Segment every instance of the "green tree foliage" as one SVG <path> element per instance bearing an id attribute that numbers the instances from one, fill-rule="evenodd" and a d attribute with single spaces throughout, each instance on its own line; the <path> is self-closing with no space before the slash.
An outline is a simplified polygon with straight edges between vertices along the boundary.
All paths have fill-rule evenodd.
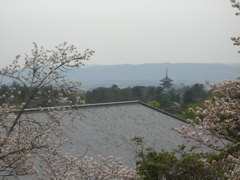
<path id="1" fill-rule="evenodd" d="M 207 92 L 205 90 L 203 85 L 201 84 L 195 84 L 186 91 L 183 96 L 183 101 L 185 105 L 186 103 L 186 105 L 190 103 L 200 103 L 204 101 L 207 97 Z"/>
<path id="2" fill-rule="evenodd" d="M 146 103 L 148 102 L 155 101 L 161 105 L 161 109 L 173 114 L 178 114 L 182 117 L 182 113 L 189 103 L 193 104 L 194 103 L 200 103 L 205 100 L 205 97 L 209 94 L 205 90 L 203 84 L 196 84 L 192 87 L 184 87 L 180 89 L 176 89 L 172 88 L 165 90 L 161 87 L 151 86 L 146 87 L 142 86 L 130 87 L 121 89 L 116 85 L 112 85 L 114 86 L 108 88 L 104 87 L 99 87 L 85 93 L 85 97 L 86 103 L 99 103 L 110 102 L 125 101 L 138 100 L 142 101 Z"/>
<path id="3" fill-rule="evenodd" d="M 182 118 L 187 120 L 188 119 L 194 119 L 196 118 L 196 114 L 191 111 L 189 111 L 189 108 L 191 108 L 196 111 L 197 109 L 197 107 L 201 107 L 204 108 L 203 104 L 188 104 L 186 110 L 185 108 L 183 112 L 182 113 L 182 114 L 177 115 Z"/>
<path id="4" fill-rule="evenodd" d="M 91 91 L 87 91 L 85 94 L 85 98 L 87 103 L 93 103 L 110 102 L 125 101 L 136 100 L 140 100 L 144 102 L 152 101 L 156 99 L 157 94 L 158 94 L 163 91 L 161 87 L 148 86 L 150 87 L 139 86 L 133 87 L 134 88 L 129 87 L 121 89 L 116 85 L 111 86 L 113 87 L 108 88 L 104 87 L 100 87 L 96 88 Z"/>
<path id="5" fill-rule="evenodd" d="M 160 108 L 160 103 L 156 101 L 151 101 L 147 103 L 149 105 L 153 107 Z"/>
<path id="6" fill-rule="evenodd" d="M 161 152 L 157 152 L 150 148 L 144 149 L 143 144 L 143 138 L 139 137 L 136 137 L 132 139 L 136 144 L 139 149 L 138 151 L 136 164 L 138 173 L 142 179 L 147 180 L 151 179 L 152 180 L 161 180 L 159 179 L 173 180 L 177 179 L 182 180 L 193 180 L 197 179 L 201 180 L 219 179 L 224 179 L 224 174 L 227 170 L 222 167 L 221 164 L 217 163 L 216 162 L 223 158 L 226 155 L 222 154 L 217 155 L 213 153 L 196 153 L 193 151 L 197 148 L 194 146 L 188 151 L 185 145 L 179 145 L 178 149 L 174 149 L 171 153 L 163 150 Z M 205 165 L 208 164 L 208 166 Z"/>
<path id="7" fill-rule="evenodd" d="M 180 102 L 181 97 L 180 96 L 180 95 L 176 89 L 171 89 L 168 91 L 164 91 L 162 87 L 149 86 L 147 87 L 142 86 L 130 87 L 121 89 L 116 85 L 111 86 L 113 87 L 107 88 L 103 87 L 99 87 L 85 93 L 86 101 L 88 103 L 108 102 L 130 100 L 140 100 L 144 102 L 155 101 L 153 100 L 157 101 L 165 107 L 169 106 L 171 101 L 172 102 Z"/>
<path id="8" fill-rule="evenodd" d="M 74 88 L 69 88 L 68 91 L 72 93 L 67 93 L 64 89 L 60 89 L 56 90 L 50 85 L 51 86 L 46 86 L 39 90 L 38 97 L 33 98 L 31 102 L 29 104 L 29 108 L 35 108 L 40 106 L 43 107 L 55 106 L 64 105 L 75 104 L 78 98 L 83 98 L 83 93 L 80 91 Z M 33 88 L 35 87 L 30 87 L 22 86 L 16 82 L 13 82 L 12 85 L 8 85 L 4 84 L 0 87 L 0 102 L 1 104 L 5 103 L 9 103 L 11 105 L 15 105 L 19 106 L 23 102 L 27 101 L 28 97 L 28 93 L 35 89 Z M 62 98 L 66 98 L 70 100 L 67 102 L 61 103 L 59 100 L 59 93 L 61 94 Z M 49 93 L 49 97 L 48 97 L 44 95 L 45 93 Z"/>
<path id="9" fill-rule="evenodd" d="M 171 100 L 167 94 L 159 94 L 156 98 L 156 99 L 162 106 L 162 108 L 165 108 L 170 106 Z"/>

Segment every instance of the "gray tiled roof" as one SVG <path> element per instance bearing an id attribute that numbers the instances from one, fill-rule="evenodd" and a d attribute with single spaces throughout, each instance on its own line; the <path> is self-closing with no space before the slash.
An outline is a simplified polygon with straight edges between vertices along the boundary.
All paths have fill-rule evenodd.
<path id="1" fill-rule="evenodd" d="M 111 155 L 115 157 L 121 157 L 126 164 L 133 167 L 135 163 L 136 148 L 131 140 L 135 136 L 139 136 L 144 137 L 146 147 L 152 147 L 157 150 L 165 149 L 170 150 L 177 147 L 177 145 L 185 143 L 184 139 L 179 136 L 179 134 L 171 130 L 171 128 L 183 126 L 187 124 L 183 120 L 165 112 L 149 106 L 143 103 L 136 101 L 129 101 L 131 102 L 109 103 L 77 106 L 77 109 L 71 111 L 78 112 L 80 119 L 74 120 L 72 126 L 65 128 L 65 132 L 64 136 L 71 139 L 71 144 L 68 145 L 67 152 L 76 155 L 82 154 L 86 149 L 91 156 L 96 157 L 98 153 L 107 156 Z M 38 114 L 36 117 L 41 117 L 40 113 L 30 109 L 29 113 Z M 65 112 L 63 110 L 62 112 L 64 117 Z"/>

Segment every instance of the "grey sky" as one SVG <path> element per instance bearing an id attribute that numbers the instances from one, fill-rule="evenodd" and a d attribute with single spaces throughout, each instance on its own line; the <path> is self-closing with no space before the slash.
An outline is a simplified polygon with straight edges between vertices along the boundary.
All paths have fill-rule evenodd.
<path id="1" fill-rule="evenodd" d="M 233 46 L 230 37 L 240 35 L 240 27 L 239 18 L 234 15 L 235 11 L 231 6 L 229 0 L 0 0 L 0 66 L 9 64 L 15 55 L 19 54 L 23 54 L 31 49 L 33 41 L 48 48 L 53 48 L 56 44 L 66 41 L 77 46 L 81 49 L 88 48 L 95 50 L 97 52 L 88 64 L 134 64 L 147 63 L 176 62 L 240 63 L 239 56 L 237 53 L 237 48 Z"/>

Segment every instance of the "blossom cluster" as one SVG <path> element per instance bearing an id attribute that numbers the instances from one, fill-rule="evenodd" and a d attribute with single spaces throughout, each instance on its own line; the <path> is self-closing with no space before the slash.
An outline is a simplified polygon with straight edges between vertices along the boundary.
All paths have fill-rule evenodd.
<path id="1" fill-rule="evenodd" d="M 130 169 L 124 165 L 120 158 L 115 159 L 111 156 L 105 158 L 104 156 L 98 155 L 99 162 L 93 159 L 93 158 L 86 155 L 86 154 L 78 157 L 74 157 L 66 155 L 59 158 L 59 154 L 56 153 L 54 158 L 50 160 L 46 158 L 41 158 L 48 165 L 46 169 L 44 169 L 44 175 L 49 178 L 56 179 L 62 179 L 66 180 L 75 179 L 104 179 L 129 180 L 135 179 L 139 178 L 134 169 Z"/>
<path id="2" fill-rule="evenodd" d="M 236 0 L 230 0 L 231 4 L 232 2 L 232 7 L 237 9 L 239 11 L 234 14 L 238 16 L 239 14 L 240 16 L 240 11 L 239 13 L 240 9 L 240 2 Z"/>
<path id="3" fill-rule="evenodd" d="M 240 16 L 240 2 L 236 0 L 230 0 L 230 1 L 232 5 L 232 7 L 237 9 L 237 12 L 235 14 L 236 16 Z M 240 46 L 240 37 L 232 37 L 231 40 L 233 41 L 233 45 L 236 46 Z M 237 52 L 240 53 L 240 51 Z"/>

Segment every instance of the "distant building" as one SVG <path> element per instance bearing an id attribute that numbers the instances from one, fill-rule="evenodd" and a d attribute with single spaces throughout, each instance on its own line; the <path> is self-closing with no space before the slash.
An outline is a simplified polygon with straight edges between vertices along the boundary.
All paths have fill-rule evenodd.
<path id="1" fill-rule="evenodd" d="M 168 71 L 166 68 L 166 77 L 159 81 L 163 82 L 161 84 L 164 88 L 168 88 L 171 87 L 172 84 L 171 83 L 173 80 L 168 77 Z"/>

